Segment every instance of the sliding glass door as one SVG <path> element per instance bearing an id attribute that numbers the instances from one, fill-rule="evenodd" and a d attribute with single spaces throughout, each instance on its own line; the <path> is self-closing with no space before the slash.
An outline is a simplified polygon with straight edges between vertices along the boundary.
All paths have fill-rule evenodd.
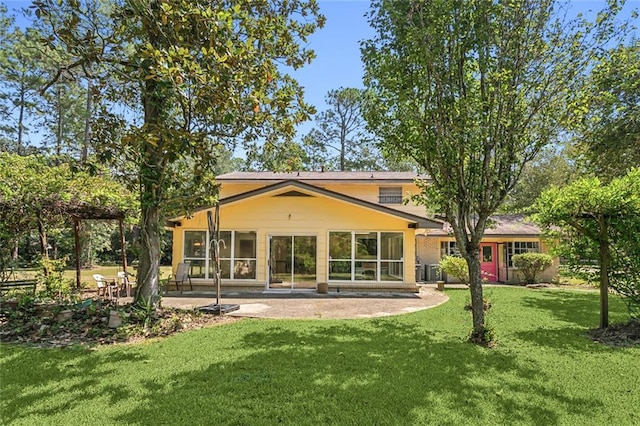
<path id="1" fill-rule="evenodd" d="M 316 236 L 278 235 L 269 237 L 269 275 L 268 288 L 273 289 L 299 289 L 304 288 L 315 289 L 317 280 L 316 275 L 317 266 L 316 255 Z"/>

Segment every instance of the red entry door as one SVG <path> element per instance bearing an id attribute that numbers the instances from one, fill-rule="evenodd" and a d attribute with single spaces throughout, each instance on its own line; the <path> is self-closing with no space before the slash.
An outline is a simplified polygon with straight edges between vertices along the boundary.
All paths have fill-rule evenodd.
<path id="1" fill-rule="evenodd" d="M 481 278 L 489 281 L 490 282 L 497 282 L 497 243 L 484 243 L 480 245 L 480 248 Z"/>

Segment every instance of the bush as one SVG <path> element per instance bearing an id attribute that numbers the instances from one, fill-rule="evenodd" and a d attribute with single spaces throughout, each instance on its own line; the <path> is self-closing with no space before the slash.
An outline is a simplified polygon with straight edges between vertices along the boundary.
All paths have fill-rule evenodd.
<path id="1" fill-rule="evenodd" d="M 463 283 L 469 283 L 469 277 L 468 266 L 466 262 L 463 258 L 457 256 L 453 256 L 447 255 L 442 258 L 439 263 L 439 267 L 441 271 L 443 271 L 448 275 L 452 276 L 458 279 Z"/>
<path id="2" fill-rule="evenodd" d="M 57 300 L 67 300 L 71 295 L 73 288 L 73 280 L 64 277 L 64 270 L 68 260 L 65 256 L 65 258 L 56 260 L 52 259 L 40 259 L 39 263 L 42 270 L 37 276 L 39 284 L 43 284 L 43 289 L 41 286 L 38 296 L 42 298 L 51 298 Z M 43 273 L 46 269 L 47 274 Z"/>
<path id="3" fill-rule="evenodd" d="M 536 283 L 536 275 L 551 266 L 553 262 L 553 259 L 550 255 L 542 253 L 523 253 L 512 256 L 513 264 L 515 267 L 519 268 L 522 273 L 526 283 Z"/>

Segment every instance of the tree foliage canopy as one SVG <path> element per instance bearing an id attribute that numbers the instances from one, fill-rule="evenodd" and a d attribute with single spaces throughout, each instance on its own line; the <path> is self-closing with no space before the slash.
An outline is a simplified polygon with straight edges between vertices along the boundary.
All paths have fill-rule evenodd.
<path id="1" fill-rule="evenodd" d="M 453 1 L 375 0 L 368 16 L 377 36 L 361 45 L 365 67 L 365 82 L 373 95 L 373 101 L 366 104 L 365 118 L 380 138 L 383 149 L 389 153 L 404 153 L 429 174 L 430 184 L 422 186 L 423 204 L 442 214 L 451 225 L 459 248 L 469 267 L 474 323 L 474 338 L 484 339 L 484 319 L 479 258 L 479 246 L 489 216 L 498 209 L 519 178 L 525 165 L 534 158 L 544 146 L 553 141 L 568 118 L 570 98 L 590 56 L 585 42 L 594 26 L 579 27 L 562 21 L 554 0 L 498 2 L 489 0 Z M 599 28 L 608 28 L 610 14 L 598 15 Z"/>
<path id="2" fill-rule="evenodd" d="M 608 180 L 617 176 L 623 176 L 632 168 L 640 164 L 640 40 L 635 40 L 627 45 L 622 45 L 607 51 L 595 66 L 583 91 L 582 108 L 583 115 L 582 124 L 576 137 L 579 157 L 584 160 L 587 169 L 595 173 L 602 179 Z"/>
<path id="3" fill-rule="evenodd" d="M 23 156 L 0 152 L 0 237 L 2 249 L 0 255 L 3 270 L 11 260 L 12 241 L 36 228 L 45 237 L 47 231 L 56 228 L 69 227 L 71 218 L 115 219 L 127 216 L 131 219 L 138 216 L 138 206 L 135 194 L 125 190 L 123 186 L 105 175 L 96 175 L 76 168 L 70 163 L 56 164 L 41 156 Z"/>
<path id="4" fill-rule="evenodd" d="M 597 178 L 584 178 L 562 188 L 552 188 L 544 192 L 536 204 L 537 213 L 533 217 L 559 245 L 558 249 L 576 266 L 581 267 L 585 266 L 585 261 L 597 257 L 600 270 L 600 283 L 602 296 L 606 299 L 606 292 L 609 285 L 623 296 L 628 303 L 629 309 L 636 317 L 640 315 L 640 231 L 640 169 L 636 168 L 622 177 L 612 179 L 610 183 L 604 184 Z M 607 307 L 605 299 L 603 309 L 604 321 L 600 326 L 607 327 L 606 311 Z"/>
<path id="5" fill-rule="evenodd" d="M 362 90 L 354 88 L 339 88 L 328 92 L 325 99 L 329 108 L 316 115 L 315 119 L 316 125 L 308 134 L 303 137 L 303 146 L 308 156 L 311 169 L 317 170 L 324 168 L 331 170 L 377 170 L 383 168 L 381 155 L 376 150 L 372 136 L 366 130 L 366 123 L 362 115 L 362 107 L 365 97 Z"/>
<path id="6" fill-rule="evenodd" d="M 302 100 L 303 90 L 283 69 L 301 67 L 315 56 L 305 45 L 308 36 L 324 21 L 314 0 L 279 0 L 271 1 L 231 0 L 196 2 L 177 0 L 116 0 L 103 4 L 97 1 L 42 0 L 34 2 L 37 15 L 53 29 L 49 44 L 63 46 L 70 56 L 68 64 L 60 70 L 81 68 L 95 80 L 102 96 L 108 100 L 96 126 L 96 137 L 107 142 L 97 150 L 105 159 L 124 158 L 137 167 L 135 186 L 140 193 L 142 241 L 137 301 L 144 299 L 157 303 L 158 298 L 161 225 L 168 214 L 187 213 L 197 206 L 213 204 L 218 192 L 212 175 L 218 160 L 216 147 L 223 143 L 250 142 L 260 139 L 268 141 L 291 136 L 295 125 L 307 117 L 309 108 Z M 128 114 L 116 114 L 114 106 L 125 108 Z"/>

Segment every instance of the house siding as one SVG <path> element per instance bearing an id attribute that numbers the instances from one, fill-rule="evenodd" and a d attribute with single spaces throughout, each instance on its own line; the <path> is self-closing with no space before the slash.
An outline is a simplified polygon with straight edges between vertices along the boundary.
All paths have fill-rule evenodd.
<path id="1" fill-rule="evenodd" d="M 408 198 L 410 195 L 418 193 L 418 189 L 416 185 L 412 183 L 383 183 L 379 182 L 365 183 L 361 183 L 339 182 L 335 183 L 317 182 L 308 182 L 315 186 L 373 203 L 378 204 L 380 187 L 402 187 L 403 198 Z M 220 199 L 262 188 L 270 185 L 273 182 L 256 183 L 222 182 L 220 190 Z M 424 206 L 419 206 L 410 202 L 406 204 L 386 204 L 385 206 L 404 212 L 420 216 L 424 216 L 426 210 Z"/>
<path id="2" fill-rule="evenodd" d="M 264 287 L 267 281 L 268 271 L 267 261 L 268 239 L 269 235 L 316 235 L 317 282 L 328 282 L 328 236 L 330 231 L 373 231 L 402 232 L 404 237 L 404 280 L 401 284 L 410 288 L 415 286 L 415 230 L 409 228 L 407 220 L 338 200 L 316 194 L 305 197 L 276 196 L 271 192 L 229 204 L 223 204 L 220 209 L 220 230 L 253 231 L 257 233 L 256 249 L 257 261 L 255 280 L 229 283 Z M 191 219 L 181 219 L 181 226 L 174 228 L 174 247 L 173 251 L 174 269 L 183 258 L 183 246 L 184 230 L 207 230 L 207 211 L 199 211 Z M 340 283 L 341 288 L 364 286 L 385 288 L 384 282 L 368 282 L 348 282 Z M 288 192 L 284 189 L 278 192 Z"/>

